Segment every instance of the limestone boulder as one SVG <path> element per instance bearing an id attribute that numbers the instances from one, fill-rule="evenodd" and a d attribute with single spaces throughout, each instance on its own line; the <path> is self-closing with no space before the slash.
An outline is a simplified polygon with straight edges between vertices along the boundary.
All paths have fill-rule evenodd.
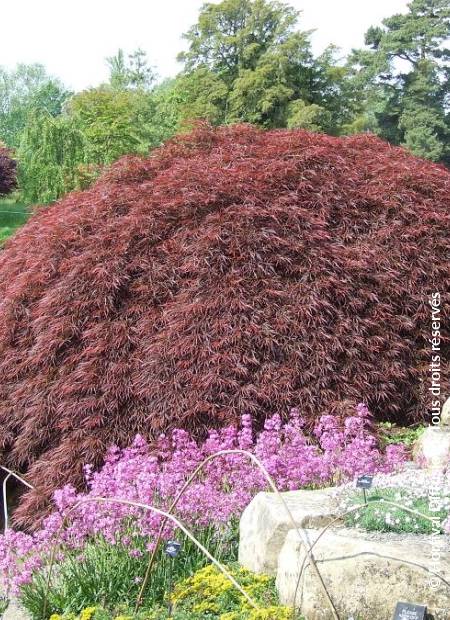
<path id="1" fill-rule="evenodd" d="M 445 469 L 450 462 L 450 426 L 431 426 L 427 427 L 417 441 L 414 447 L 414 459 L 424 467 L 430 468 Z"/>
<path id="2" fill-rule="evenodd" d="M 278 557 L 288 532 L 293 526 L 288 513 L 278 496 L 273 493 L 262 492 L 257 494 L 245 510 L 241 518 L 240 527 L 239 561 L 241 565 L 256 573 L 276 574 Z M 328 524 L 338 516 L 339 509 L 333 488 L 317 490 L 306 490 L 287 492 L 282 494 L 296 525 L 305 528 L 319 528 Z"/>
<path id="3" fill-rule="evenodd" d="M 328 530 L 313 549 L 314 556 L 326 587 L 341 617 L 362 620 L 392 620 L 396 604 L 400 601 L 426 605 L 434 620 L 448 620 L 450 616 L 450 562 L 448 536 L 439 536 L 437 540 L 432 537 L 403 534 L 385 534 L 364 532 L 352 529 Z M 279 555 L 276 583 L 281 602 L 287 605 L 294 605 L 309 620 L 328 620 L 333 618 L 318 580 L 306 558 L 305 567 L 300 580 L 300 570 L 306 554 L 294 529 L 288 533 Z M 319 529 L 305 531 L 311 545 L 317 538 Z"/>

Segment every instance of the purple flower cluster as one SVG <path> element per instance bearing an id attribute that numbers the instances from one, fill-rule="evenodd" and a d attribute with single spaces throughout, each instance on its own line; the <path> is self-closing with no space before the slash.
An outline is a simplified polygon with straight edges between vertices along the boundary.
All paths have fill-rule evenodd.
<path id="1" fill-rule="evenodd" d="M 307 433 L 298 411 L 293 409 L 286 423 L 277 414 L 267 420 L 263 430 L 255 435 L 251 415 L 244 415 L 240 427 L 232 426 L 219 430 L 211 430 L 206 440 L 199 444 L 184 430 L 175 430 L 168 436 L 161 435 L 156 443 L 151 446 L 139 435 L 127 449 L 111 447 L 101 470 L 95 473 L 88 464 L 85 469 L 88 492 L 78 494 L 72 486 L 66 486 L 54 494 L 55 510 L 44 522 L 42 529 L 33 534 L 9 531 L 0 540 L 0 570 L 6 578 L 8 588 L 17 593 L 22 585 L 30 582 L 33 572 L 42 567 L 67 512 L 79 501 L 91 497 L 121 498 L 168 509 L 174 497 L 198 465 L 207 457 L 223 450 L 239 449 L 248 451 L 260 459 L 280 490 L 293 490 L 308 486 L 322 486 L 347 481 L 362 473 L 389 472 L 397 470 L 408 457 L 403 446 L 388 446 L 385 452 L 379 449 L 376 437 L 371 431 L 371 417 L 366 405 L 357 406 L 356 414 L 342 421 L 331 415 L 322 415 L 312 434 Z M 256 493 L 268 487 L 262 472 L 242 454 L 221 455 L 208 463 L 180 500 L 176 512 L 183 524 L 195 529 L 212 526 L 220 528 L 240 513 Z M 82 504 L 71 514 L 62 536 L 66 548 L 82 549 L 84 543 L 96 535 L 101 535 L 112 544 L 120 542 L 126 546 L 131 554 L 139 552 L 133 546 L 133 537 L 146 537 L 150 550 L 161 522 L 161 517 L 144 509 L 117 504 Z M 166 531 L 168 537 L 174 533 L 170 526 Z"/>

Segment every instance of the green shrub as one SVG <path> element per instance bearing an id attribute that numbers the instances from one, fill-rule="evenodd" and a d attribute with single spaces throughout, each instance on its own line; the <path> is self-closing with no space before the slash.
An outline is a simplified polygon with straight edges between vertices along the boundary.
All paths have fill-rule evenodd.
<path id="1" fill-rule="evenodd" d="M 148 539 L 130 534 L 112 544 L 101 537 L 92 540 L 80 550 L 65 554 L 65 560 L 55 568 L 46 607 L 48 614 L 78 614 L 88 606 L 100 606 L 110 612 L 122 604 L 132 608 L 137 600 L 149 559 L 149 553 L 147 549 Z M 203 554 L 189 539 L 179 536 L 183 546 L 179 556 L 174 561 L 166 555 L 163 548 L 158 553 L 150 580 L 144 596 L 143 606 L 146 610 L 164 602 L 171 584 L 183 579 L 207 564 L 209 560 Z M 207 528 L 197 533 L 197 538 L 220 562 L 234 562 L 237 557 L 237 524 L 233 523 L 227 531 L 216 532 L 211 528 Z M 42 620 L 47 588 L 47 570 L 42 570 L 34 575 L 32 584 L 22 587 L 21 602 L 34 619 Z"/>
<path id="2" fill-rule="evenodd" d="M 294 620 L 294 610 L 278 605 L 273 578 L 263 575 L 256 575 L 236 565 L 229 566 L 228 569 L 238 582 L 258 605 L 258 609 L 253 608 L 246 599 L 214 565 L 209 565 L 194 573 L 191 577 L 178 582 L 170 599 L 165 605 L 158 605 L 135 614 L 132 607 L 120 604 L 110 611 L 100 606 L 87 606 L 79 614 L 67 613 L 63 615 L 53 614 L 49 620 Z"/>
<path id="3" fill-rule="evenodd" d="M 233 566 L 231 572 L 238 582 L 252 599 L 260 605 L 260 609 L 254 609 L 240 591 L 213 565 L 209 565 L 177 585 L 173 594 L 172 601 L 175 613 L 179 611 L 189 613 L 188 617 L 212 620 L 289 620 L 294 617 L 292 610 L 278 605 L 273 578 L 263 575 L 256 575 L 245 569 Z"/>
<path id="4" fill-rule="evenodd" d="M 384 447 L 388 445 L 403 444 L 409 447 L 413 445 L 416 440 L 417 440 L 426 428 L 422 425 L 417 425 L 409 427 L 400 427 L 393 423 L 387 422 L 383 422 L 378 425 L 378 432 L 380 440 L 380 444 Z"/>

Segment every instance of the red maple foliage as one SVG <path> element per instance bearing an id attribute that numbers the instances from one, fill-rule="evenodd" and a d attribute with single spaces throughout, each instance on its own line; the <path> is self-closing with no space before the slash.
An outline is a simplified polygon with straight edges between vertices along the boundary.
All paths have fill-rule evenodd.
<path id="1" fill-rule="evenodd" d="M 16 178 L 17 168 L 16 161 L 11 156 L 10 150 L 3 146 L 0 141 L 0 197 L 4 196 L 12 192 L 17 187 L 17 176 Z"/>
<path id="2" fill-rule="evenodd" d="M 284 412 L 297 405 L 308 420 L 351 401 L 365 401 L 379 418 L 405 422 L 426 416 L 429 407 L 430 319 L 429 295 L 438 290 L 441 295 L 441 350 L 443 390 L 448 349 L 450 173 L 443 167 L 417 158 L 370 135 L 333 137 L 300 131 L 260 131 L 247 125 L 214 129 L 200 126 L 190 135 L 177 138 L 146 159 L 125 156 L 88 191 L 72 193 L 51 207 L 38 211 L 0 253 L 0 460 L 26 473 L 44 495 L 30 493 L 23 498 L 16 519 L 28 526 L 53 489 L 68 481 L 82 485 L 82 463 L 100 463 L 108 444 L 127 444 L 136 433 L 151 436 L 176 426 L 197 430 L 235 421 L 242 412 L 253 412 L 262 421 L 267 413 Z"/>

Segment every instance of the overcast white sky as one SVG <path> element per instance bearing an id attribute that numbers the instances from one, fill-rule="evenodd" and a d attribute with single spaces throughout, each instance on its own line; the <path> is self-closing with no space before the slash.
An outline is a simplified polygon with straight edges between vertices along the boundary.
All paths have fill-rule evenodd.
<path id="1" fill-rule="evenodd" d="M 138 47 L 144 48 L 161 77 L 174 76 L 180 68 L 175 57 L 183 46 L 181 36 L 196 20 L 202 0 L 69 0 L 0 0 L 0 64 L 10 68 L 19 62 L 29 63 L 39 62 L 45 65 L 51 73 L 59 77 L 69 86 L 77 90 L 100 83 L 108 77 L 104 58 L 113 55 L 120 46 L 129 53 Z M 290 0 L 289 4 L 303 11 L 299 24 L 302 29 L 317 29 L 312 38 L 314 52 L 320 52 L 328 43 L 335 43 L 346 52 L 352 48 L 362 46 L 364 33 L 370 25 L 378 24 L 384 17 L 406 10 L 408 0 Z"/>

